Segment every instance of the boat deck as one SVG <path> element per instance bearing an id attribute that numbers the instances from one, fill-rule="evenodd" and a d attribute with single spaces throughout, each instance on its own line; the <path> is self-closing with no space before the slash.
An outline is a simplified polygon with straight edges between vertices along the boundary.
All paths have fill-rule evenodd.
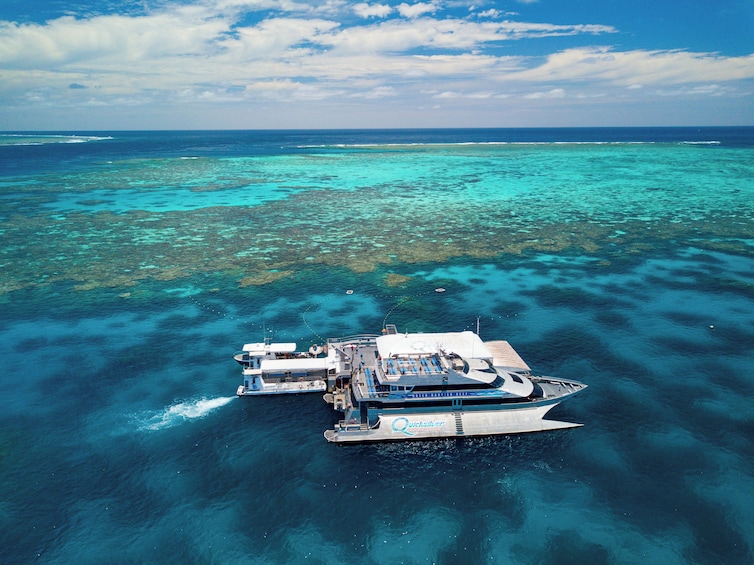
<path id="1" fill-rule="evenodd" d="M 328 348 L 335 348 L 339 353 L 339 365 L 337 369 L 338 374 L 343 375 L 349 375 L 353 377 L 361 373 L 362 375 L 367 368 L 374 370 L 377 364 L 378 353 L 375 341 L 376 336 L 372 335 L 364 335 L 328 341 Z"/>
<path id="2" fill-rule="evenodd" d="M 520 369 L 530 373 L 531 369 L 510 344 L 509 342 L 502 340 L 484 342 L 484 344 L 490 351 L 493 355 L 493 366 L 502 367 Z"/>

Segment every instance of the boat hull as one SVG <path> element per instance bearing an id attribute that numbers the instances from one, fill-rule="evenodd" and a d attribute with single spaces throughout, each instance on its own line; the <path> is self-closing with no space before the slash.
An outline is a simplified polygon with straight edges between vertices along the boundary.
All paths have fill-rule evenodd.
<path id="1" fill-rule="evenodd" d="M 543 419 L 547 412 L 557 404 L 547 405 L 527 408 L 499 410 L 460 411 L 436 413 L 411 413 L 381 414 L 377 425 L 370 427 L 362 426 L 357 423 L 340 423 L 332 430 L 327 430 L 324 434 L 327 441 L 335 443 L 347 443 L 437 439 L 452 437 L 468 437 L 515 434 L 546 431 L 578 427 L 582 424 Z"/>

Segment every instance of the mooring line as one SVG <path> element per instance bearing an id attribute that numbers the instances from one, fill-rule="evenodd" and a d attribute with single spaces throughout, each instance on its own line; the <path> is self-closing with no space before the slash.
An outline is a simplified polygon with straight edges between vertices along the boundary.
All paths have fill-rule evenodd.
<path id="1" fill-rule="evenodd" d="M 306 313 L 313 307 L 321 305 L 321 302 L 317 302 L 309 305 L 302 314 L 302 319 L 306 327 L 319 339 L 322 344 L 326 344 L 327 340 L 317 333 L 310 325 L 306 319 Z"/>
<path id="2" fill-rule="evenodd" d="M 210 306 L 206 303 L 203 303 L 195 299 L 193 294 L 188 294 L 188 296 L 195 305 L 203 310 L 231 320 L 237 321 L 245 325 L 252 325 L 256 326 L 263 327 L 263 324 L 255 323 L 243 318 L 217 310 Z"/>
<path id="3" fill-rule="evenodd" d="M 351 289 L 346 290 L 345 294 L 349 296 L 357 294 L 357 297 L 366 297 L 379 300 L 392 299 L 398 299 L 396 303 L 388 310 L 383 319 L 382 324 L 382 330 L 386 327 L 387 321 L 394 311 L 411 300 L 419 297 L 433 293 L 443 293 L 447 289 L 440 287 L 409 295 L 405 295 L 398 298 L 399 295 L 392 296 L 367 293 L 357 293 Z M 264 322 L 253 322 L 247 318 L 243 318 L 218 309 L 209 303 L 200 301 L 195 298 L 200 292 L 194 294 L 190 293 L 186 295 L 198 308 L 224 318 L 235 321 L 247 326 L 254 328 L 265 328 Z M 302 320 L 307 329 L 322 343 L 326 343 L 326 338 L 322 337 L 311 325 L 306 318 L 307 314 L 315 308 L 322 305 L 322 301 L 309 304 L 302 313 Z"/>
<path id="4" fill-rule="evenodd" d="M 386 323 L 389 316 L 400 306 L 404 304 L 414 298 L 432 293 L 443 293 L 447 290 L 442 287 L 438 287 L 433 289 L 407 296 L 402 297 L 387 313 L 384 318 L 382 324 L 383 330 L 386 326 Z"/>

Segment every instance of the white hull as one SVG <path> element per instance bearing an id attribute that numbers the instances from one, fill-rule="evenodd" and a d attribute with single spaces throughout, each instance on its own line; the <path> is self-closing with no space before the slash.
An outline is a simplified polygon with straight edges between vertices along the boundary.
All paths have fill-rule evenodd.
<path id="1" fill-rule="evenodd" d="M 245 388 L 244 385 L 240 385 L 237 390 L 237 396 L 261 396 L 283 394 L 294 394 L 324 392 L 327 388 L 327 383 L 323 380 L 313 380 L 309 381 L 297 381 L 274 383 L 264 383 L 261 387 L 255 388 Z"/>
<path id="2" fill-rule="evenodd" d="M 433 413 L 410 413 L 382 414 L 377 425 L 370 428 L 354 423 L 340 422 L 334 430 L 327 430 L 324 435 L 328 441 L 337 443 L 383 441 L 436 439 L 451 437 L 466 437 L 513 434 L 544 431 L 577 427 L 583 425 L 580 424 L 543 419 L 547 412 L 553 408 L 555 403 L 536 407 L 477 411 L 464 411 Z"/>

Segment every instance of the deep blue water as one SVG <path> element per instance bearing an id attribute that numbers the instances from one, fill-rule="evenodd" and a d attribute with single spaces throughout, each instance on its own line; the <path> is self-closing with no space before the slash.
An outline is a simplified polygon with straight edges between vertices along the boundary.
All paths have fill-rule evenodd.
<path id="1" fill-rule="evenodd" d="M 65 132 L 0 135 L 0 303 L 3 314 L 0 329 L 0 562 L 5 563 L 564 563 L 754 563 L 754 351 L 754 128 L 195 132 Z M 330 446 L 321 435 L 338 418 L 318 395 L 278 398 L 234 398 L 241 375 L 231 355 L 244 343 L 268 336 L 307 345 L 324 337 L 379 331 L 385 321 L 407 331 L 451 331 L 477 328 L 484 339 L 508 339 L 536 372 L 584 381 L 590 388 L 554 409 L 552 418 L 584 423 L 583 428 L 529 435 L 356 446 Z"/>
<path id="2" fill-rule="evenodd" d="M 3 174 L 45 171 L 60 171 L 61 167 L 83 166 L 101 160 L 129 158 L 148 158 L 156 156 L 177 157 L 188 155 L 207 156 L 259 156 L 308 152 L 313 146 L 332 145 L 483 143 L 586 143 L 593 142 L 634 143 L 641 142 L 650 143 L 717 142 L 727 147 L 746 147 L 751 145 L 754 127 L 676 127 L 672 128 L 551 128 L 455 129 L 349 130 L 178 131 L 88 132 L 49 132 L 54 136 L 60 136 L 61 143 L 45 143 L 34 146 L 13 144 L 9 136 L 22 136 L 23 132 L 4 134 L 9 145 L 0 156 Z M 72 134 L 81 137 L 107 138 L 97 143 L 87 143 L 85 149 L 77 143 L 66 143 Z M 76 145 L 74 151 L 69 145 Z"/>

